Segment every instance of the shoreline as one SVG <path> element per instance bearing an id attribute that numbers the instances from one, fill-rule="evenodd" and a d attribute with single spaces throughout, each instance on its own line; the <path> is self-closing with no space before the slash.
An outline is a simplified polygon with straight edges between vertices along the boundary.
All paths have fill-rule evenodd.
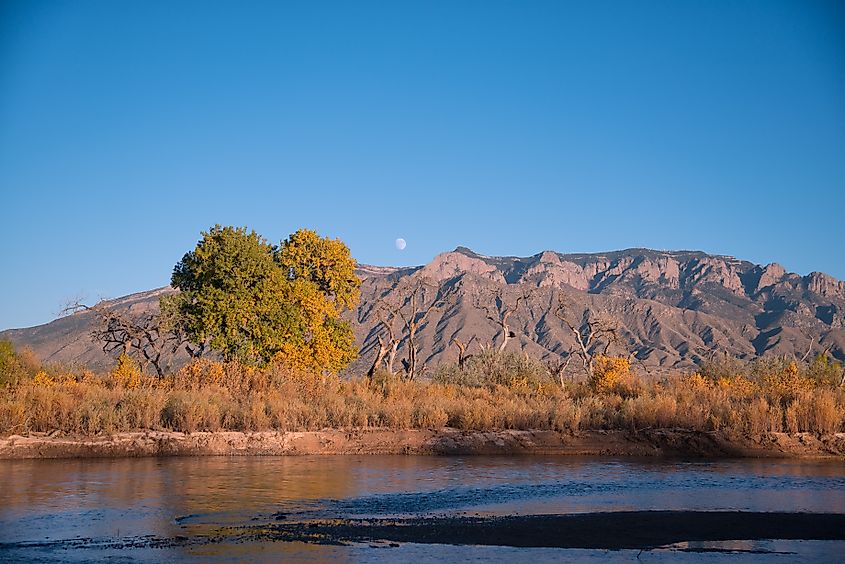
<path id="1" fill-rule="evenodd" d="M 546 455 L 636 457 L 743 458 L 808 458 L 845 459 L 845 432 L 821 437 L 808 433 L 769 433 L 756 437 L 736 437 L 721 433 L 692 431 L 677 429 L 655 429 L 635 431 L 598 430 L 570 433 L 540 430 L 530 431 L 505 430 L 485 431 L 465 431 L 451 428 L 402 430 L 378 428 L 357 428 L 297 432 L 291 431 L 241 432 L 231 431 L 186 433 L 163 431 L 138 431 L 91 437 L 78 437 L 42 433 L 25 436 L 15 435 L 0 437 L 0 460 L 29 459 L 110 458 L 173 456 L 268 456 L 333 455 Z"/>

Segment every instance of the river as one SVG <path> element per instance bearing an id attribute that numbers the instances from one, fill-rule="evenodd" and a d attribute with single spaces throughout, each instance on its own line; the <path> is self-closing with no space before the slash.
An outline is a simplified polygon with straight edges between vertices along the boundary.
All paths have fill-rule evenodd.
<path id="1" fill-rule="evenodd" d="M 181 559 L 214 560 L 409 561 L 538 559 L 564 561 L 692 561 L 702 557 L 748 561 L 836 561 L 845 555 L 845 541 L 783 541 L 771 540 L 682 543 L 647 551 L 471 546 L 407 543 L 355 543 L 343 546 L 267 540 L 251 541 L 233 533 L 269 523 L 342 518 L 564 514 L 621 511 L 669 510 L 845 513 L 845 463 L 825 461 L 761 460 L 694 461 L 611 459 L 542 456 L 462 457 L 400 456 L 324 456 L 320 457 L 224 457 L 0 461 L 0 560 L 83 561 L 108 558 L 148 561 Z"/>

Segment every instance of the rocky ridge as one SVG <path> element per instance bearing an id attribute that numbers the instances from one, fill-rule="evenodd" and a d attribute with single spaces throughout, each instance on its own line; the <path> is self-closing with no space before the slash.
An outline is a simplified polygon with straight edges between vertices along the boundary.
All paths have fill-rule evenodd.
<path id="1" fill-rule="evenodd" d="M 745 358 L 767 355 L 792 355 L 798 357 L 828 351 L 835 358 L 845 361 L 845 283 L 818 271 L 804 276 L 788 272 L 776 263 L 763 266 L 727 256 L 710 255 L 702 252 L 634 249 L 604 253 L 568 254 L 545 251 L 529 257 L 488 257 L 461 247 L 439 255 L 425 266 L 408 268 L 361 266 L 358 271 L 363 280 L 361 306 L 350 315 L 363 353 L 350 372 L 365 372 L 374 353 L 378 321 L 374 307 L 379 299 L 391 299 L 408 277 L 424 277 L 455 291 L 455 299 L 429 316 L 418 332 L 421 355 L 429 368 L 458 357 L 454 339 L 481 344 L 497 342 L 499 330 L 477 306 L 497 293 L 505 299 L 527 291 L 531 296 L 509 320 L 516 336 L 507 347 L 544 359 L 552 359 L 570 347 L 571 339 L 561 322 L 549 313 L 563 294 L 576 309 L 602 312 L 618 321 L 625 347 L 645 369 L 687 368 L 718 351 Z M 30 347 L 43 359 L 51 362 L 78 363 L 100 368 L 112 363 L 89 338 L 93 320 L 83 312 L 37 327 L 4 331 L 0 336 Z M 174 290 L 163 288 L 114 300 L 114 306 L 140 312 L 156 308 L 159 296 Z M 186 360 L 181 355 L 172 359 L 174 366 Z"/>

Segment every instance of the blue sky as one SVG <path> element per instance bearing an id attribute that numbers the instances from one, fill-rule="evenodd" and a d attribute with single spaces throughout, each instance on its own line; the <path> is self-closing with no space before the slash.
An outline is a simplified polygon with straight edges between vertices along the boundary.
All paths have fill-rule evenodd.
<path id="1" fill-rule="evenodd" d="M 276 242 L 303 225 L 345 240 L 361 263 L 418 264 L 461 244 L 486 254 L 530 255 L 545 249 L 572 252 L 627 248 L 698 249 L 764 262 L 776 261 L 803 274 L 817 269 L 845 279 L 845 11 L 841 3 L 804 1 L 472 2 L 14 2 L 0 4 L 0 228 L 3 274 L 0 278 L 0 329 L 51 320 L 69 297 L 114 297 L 167 284 L 174 265 L 214 223 L 250 226 Z M 402 253 L 392 243 L 399 236 L 409 243 Z"/>

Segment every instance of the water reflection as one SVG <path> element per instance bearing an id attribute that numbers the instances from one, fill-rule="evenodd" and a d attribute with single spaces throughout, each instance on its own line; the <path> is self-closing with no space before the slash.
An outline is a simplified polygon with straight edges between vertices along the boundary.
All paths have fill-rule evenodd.
<path id="1" fill-rule="evenodd" d="M 842 512 L 845 508 L 845 464 L 838 462 L 764 461 L 687 462 L 646 460 L 617 460 L 562 457 L 467 457 L 340 456 L 334 457 L 229 457 L 47 461 L 0 461 L 0 542 L 15 543 L 77 538 L 111 539 L 149 535 L 165 537 L 202 535 L 223 526 L 267 522 L 281 513 L 283 518 L 336 517 L 348 515 L 561 513 L 622 510 L 665 509 Z M 277 557 L 279 550 L 297 550 L 304 558 L 349 557 L 351 549 L 260 545 L 252 548 Z M 230 554 L 237 559 L 243 548 L 232 546 L 203 546 L 178 549 L 180 555 Z"/>

